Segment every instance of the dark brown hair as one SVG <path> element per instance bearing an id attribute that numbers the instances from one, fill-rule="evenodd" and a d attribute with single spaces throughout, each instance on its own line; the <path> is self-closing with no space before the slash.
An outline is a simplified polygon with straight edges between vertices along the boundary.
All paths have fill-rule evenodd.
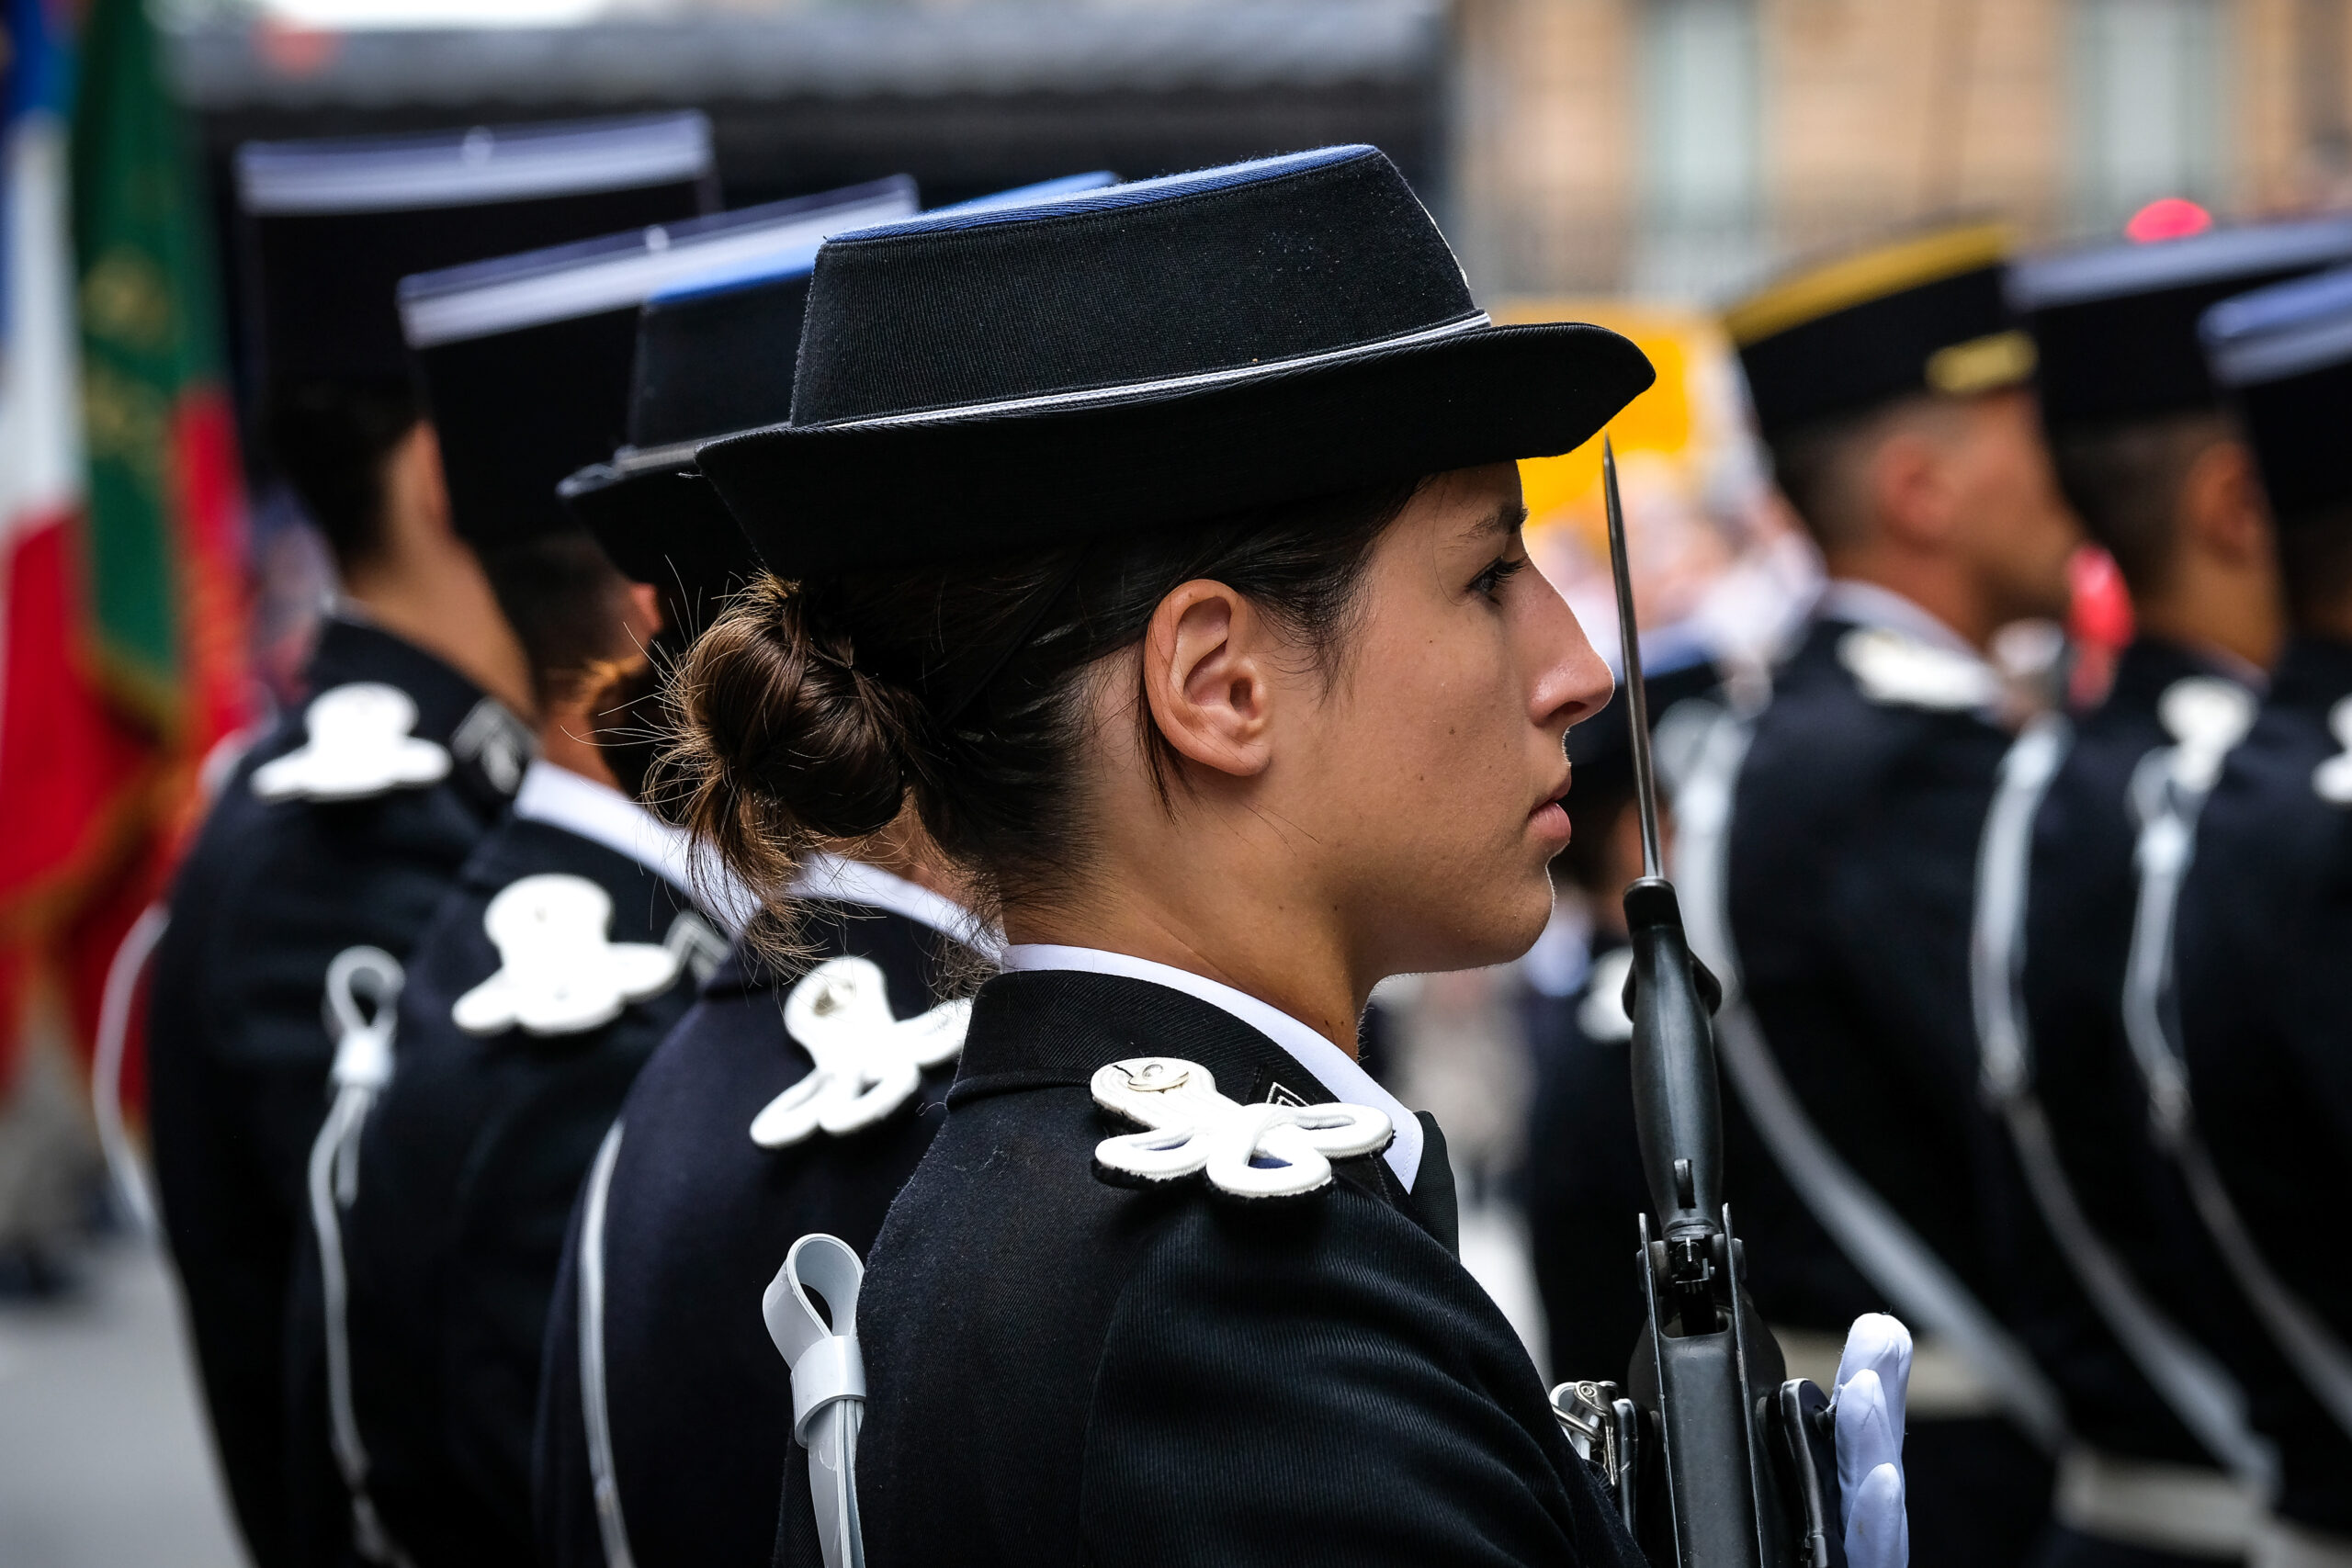
<path id="1" fill-rule="evenodd" d="M 1863 487 L 1868 459 L 1882 439 L 1907 416 L 1934 403 L 1934 399 L 1923 394 L 1855 412 L 1829 416 L 1773 437 L 1768 443 L 1774 480 L 1816 546 L 1826 552 L 1865 543 L 1869 533 L 1868 498 Z"/>
<path id="2" fill-rule="evenodd" d="M 617 668 L 639 654 L 625 631 L 630 586 L 584 531 L 541 536 L 482 550 L 479 556 L 501 610 L 514 630 L 529 664 L 535 696 L 543 706 L 570 704 L 608 681 Z"/>
<path id="3" fill-rule="evenodd" d="M 422 417 L 416 396 L 405 381 L 374 382 L 310 381 L 273 386 L 265 395 L 262 421 L 265 446 L 271 463 L 300 499 L 305 512 L 323 536 L 339 567 L 346 572 L 369 561 L 383 548 L 387 498 L 387 461 Z"/>
<path id="4" fill-rule="evenodd" d="M 2062 489 L 2094 539 L 2109 552 L 2133 594 L 2143 597 L 2164 591 L 2177 560 L 2180 491 L 2196 462 L 2211 446 L 2234 435 L 2227 415 L 2208 410 L 2064 432 L 2052 442 L 2052 459 Z"/>
<path id="5" fill-rule="evenodd" d="M 774 907 L 798 864 L 820 841 L 860 839 L 889 825 L 910 796 L 933 839 L 971 878 L 984 905 L 1040 895 L 1085 863 L 1070 782 L 1085 736 L 1086 675 L 1102 658 L 1138 641 L 1165 594 L 1187 580 L 1216 579 L 1246 596 L 1332 672 L 1371 547 L 1410 501 L 1419 482 L 1403 481 L 1015 558 L 788 584 L 766 576 L 741 595 L 684 660 L 673 686 L 679 816 Z M 1162 789 L 1181 773 L 1136 694 L 1136 733 Z"/>

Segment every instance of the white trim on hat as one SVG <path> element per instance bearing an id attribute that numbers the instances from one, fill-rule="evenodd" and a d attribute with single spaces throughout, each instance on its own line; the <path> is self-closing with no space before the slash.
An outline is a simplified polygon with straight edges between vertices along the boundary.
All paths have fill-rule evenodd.
<path id="1" fill-rule="evenodd" d="M 513 274 L 435 284 L 430 275 L 404 279 L 401 287 L 400 309 L 406 342 L 419 350 L 638 306 L 650 297 L 684 278 L 805 249 L 831 234 L 887 220 L 906 210 L 902 196 L 888 197 L 695 233 L 653 224 L 630 240 L 593 254 L 551 257 L 544 266 L 521 263 Z"/>
<path id="2" fill-rule="evenodd" d="M 2109 299 L 2119 299 L 2203 284 L 2352 261 L 2352 216 L 2221 230 L 2176 240 L 2111 246 L 2013 261 L 2006 282 L 2011 307 L 2027 313 Z"/>
<path id="3" fill-rule="evenodd" d="M 1471 315 L 1448 322 L 1332 349 L 1193 374 L 1057 393 L 828 423 L 820 428 L 833 430 L 883 428 L 922 423 L 943 423 L 1045 409 L 1114 401 L 1134 396 L 1190 389 L 1251 379 L 1300 368 L 1448 338 L 1492 325 L 1487 314 L 1476 310 Z"/>
<path id="4" fill-rule="evenodd" d="M 700 112 L 689 112 L 619 121 L 498 129 L 479 126 L 460 134 L 431 137 L 376 137 L 241 145 L 233 167 L 243 210 L 259 216 L 345 214 L 425 209 L 638 188 L 701 179 L 714 168 L 710 125 Z"/>
<path id="5" fill-rule="evenodd" d="M 2216 378 L 2227 386 L 2243 387 L 2272 382 L 2352 360 L 2352 308 L 2312 317 L 2275 331 L 2208 343 L 2208 355 Z"/>

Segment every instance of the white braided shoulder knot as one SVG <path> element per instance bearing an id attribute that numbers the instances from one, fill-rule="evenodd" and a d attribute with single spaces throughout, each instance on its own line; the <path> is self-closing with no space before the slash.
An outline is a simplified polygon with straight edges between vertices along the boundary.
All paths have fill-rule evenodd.
<path id="1" fill-rule="evenodd" d="M 1213 1074 L 1200 1065 L 1172 1057 L 1123 1059 L 1098 1069 L 1091 1080 L 1095 1103 L 1148 1130 L 1105 1139 L 1095 1149 L 1094 1159 L 1104 1171 L 1147 1182 L 1168 1182 L 1200 1173 L 1220 1192 L 1246 1199 L 1284 1198 L 1313 1192 L 1332 1181 L 1331 1160 L 1370 1155 L 1385 1149 L 1395 1135 L 1389 1116 L 1379 1109 L 1341 1102 L 1309 1105 L 1236 1102 L 1217 1090 Z"/>

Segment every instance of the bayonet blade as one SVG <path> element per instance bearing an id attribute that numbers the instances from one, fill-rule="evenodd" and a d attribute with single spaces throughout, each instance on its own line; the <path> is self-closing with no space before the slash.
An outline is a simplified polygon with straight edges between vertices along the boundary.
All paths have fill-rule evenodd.
<path id="1" fill-rule="evenodd" d="M 1645 877 L 1664 876 L 1659 838 L 1659 822 L 1645 690 L 1626 547 L 1625 529 L 1612 444 L 1604 434 L 1602 473 L 1611 559 L 1621 632 L 1623 681 L 1627 702 L 1631 748 L 1636 788 Z"/>

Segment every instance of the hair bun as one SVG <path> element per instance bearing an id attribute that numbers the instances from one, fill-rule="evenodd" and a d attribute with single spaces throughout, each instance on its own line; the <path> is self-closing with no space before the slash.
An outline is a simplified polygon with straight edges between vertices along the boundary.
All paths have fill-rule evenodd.
<path id="1" fill-rule="evenodd" d="M 770 576 L 741 593 L 692 649 L 680 670 L 679 771 L 689 794 L 686 819 L 748 882 L 772 896 L 817 839 L 854 839 L 877 831 L 896 818 L 905 799 L 910 732 L 920 715 L 913 694 L 856 669 L 848 644 L 813 626 L 806 600 Z"/>

